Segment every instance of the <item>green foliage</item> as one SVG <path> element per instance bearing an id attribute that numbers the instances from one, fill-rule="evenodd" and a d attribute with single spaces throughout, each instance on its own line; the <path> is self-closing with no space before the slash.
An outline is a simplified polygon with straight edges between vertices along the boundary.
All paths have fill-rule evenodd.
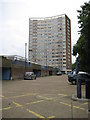
<path id="1" fill-rule="evenodd" d="M 85 71 L 90 72 L 90 56 L 89 58 L 90 54 L 90 0 L 88 3 L 84 3 L 84 4 L 85 5 L 81 6 L 81 10 L 78 10 L 79 15 L 78 17 L 79 21 L 78 22 L 80 25 L 79 29 L 80 28 L 79 34 L 80 32 L 80 37 L 77 42 L 73 47 L 73 55 L 76 56 L 78 52 L 79 56 L 79 70 L 81 70 Z"/>
<path id="2" fill-rule="evenodd" d="M 78 22 L 80 25 L 80 30 L 81 28 L 80 32 L 81 34 L 85 34 L 87 37 L 88 31 L 89 27 L 88 29 L 88 24 L 90 24 L 90 0 L 87 4 L 86 2 L 82 7 L 81 5 L 81 10 L 78 10 L 79 16 L 78 17 L 79 21 Z"/>

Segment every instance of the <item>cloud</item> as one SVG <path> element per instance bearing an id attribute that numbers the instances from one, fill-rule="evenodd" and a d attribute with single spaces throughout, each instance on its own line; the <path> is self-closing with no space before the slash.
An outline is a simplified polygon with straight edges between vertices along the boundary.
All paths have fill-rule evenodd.
<path id="1" fill-rule="evenodd" d="M 66 13 L 71 20 L 71 24 L 72 30 L 71 28 L 72 38 L 72 46 L 75 44 L 78 39 L 79 35 L 78 36 L 78 32 L 77 15 L 77 11 L 75 11 L 81 8 L 79 7 L 87 1 L 87 0 L 51 0 L 0 0 L 0 54 L 15 54 L 24 56 L 24 51 L 25 47 L 24 46 L 26 41 L 28 44 L 29 30 L 29 17 L 45 17 L 54 16 Z"/>

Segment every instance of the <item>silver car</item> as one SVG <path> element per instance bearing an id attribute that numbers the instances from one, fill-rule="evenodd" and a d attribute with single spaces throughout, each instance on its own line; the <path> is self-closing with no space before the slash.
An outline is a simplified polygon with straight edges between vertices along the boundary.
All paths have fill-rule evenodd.
<path id="1" fill-rule="evenodd" d="M 31 80 L 36 79 L 36 74 L 35 76 L 34 72 L 25 72 L 24 77 L 25 80 L 28 80 L 31 79 L 29 80 L 33 79 Z"/>

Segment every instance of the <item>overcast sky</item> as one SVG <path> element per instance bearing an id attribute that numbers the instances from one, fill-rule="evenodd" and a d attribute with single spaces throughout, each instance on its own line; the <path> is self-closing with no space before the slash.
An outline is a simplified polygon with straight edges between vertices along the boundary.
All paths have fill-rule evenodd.
<path id="1" fill-rule="evenodd" d="M 29 18 L 32 17 L 49 17 L 58 15 L 65 14 L 71 19 L 71 34 L 72 46 L 75 44 L 79 37 L 78 31 L 79 31 L 78 25 L 78 21 L 77 16 L 78 15 L 77 10 L 78 10 L 82 9 L 79 7 L 84 4 L 84 3 L 90 1 L 88 0 L 0 0 L 0 55 L 16 55 L 25 56 L 25 43 L 28 43 L 29 33 Z M 75 60 L 74 56 L 72 59 L 73 63 Z"/>

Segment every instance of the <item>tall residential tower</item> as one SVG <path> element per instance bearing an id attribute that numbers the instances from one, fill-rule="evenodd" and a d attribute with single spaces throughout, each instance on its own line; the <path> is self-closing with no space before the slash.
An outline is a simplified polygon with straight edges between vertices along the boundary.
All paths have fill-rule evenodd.
<path id="1" fill-rule="evenodd" d="M 44 66 L 50 66 L 57 67 L 62 71 L 67 71 L 71 69 L 71 24 L 70 19 L 66 16 L 68 15 L 64 14 L 62 15 L 57 16 L 42 18 L 30 18 L 29 21 L 29 49 L 28 56 L 29 60 L 37 63 Z"/>

